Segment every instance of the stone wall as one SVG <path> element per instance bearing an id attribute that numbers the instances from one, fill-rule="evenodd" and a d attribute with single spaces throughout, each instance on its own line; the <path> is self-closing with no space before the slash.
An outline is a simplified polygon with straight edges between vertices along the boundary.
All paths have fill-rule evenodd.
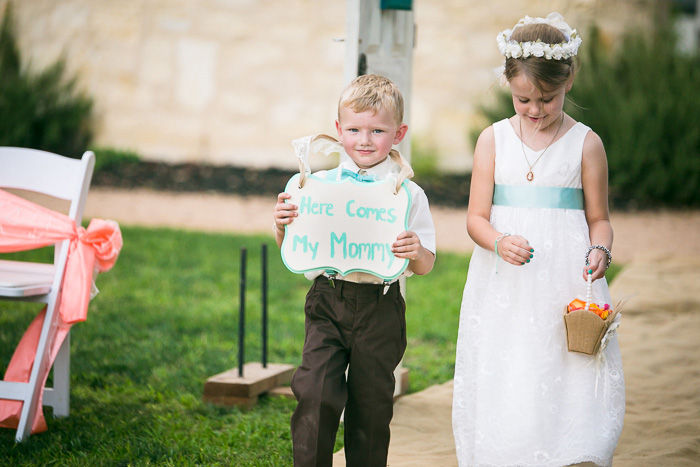
<path id="1" fill-rule="evenodd" d="M 302 135 L 325 132 L 333 135 L 337 98 L 343 86 L 344 42 L 346 1 L 340 0 L 15 0 L 13 4 L 20 48 L 33 67 L 41 68 L 64 56 L 70 73 L 78 74 L 80 86 L 95 98 L 96 145 L 135 150 L 150 160 L 290 168 L 297 167 L 290 141 Z M 522 15 L 544 16 L 551 11 L 559 11 L 571 25 L 583 33 L 593 23 L 599 24 L 605 37 L 613 38 L 626 25 L 646 21 L 652 0 L 501 0 L 414 0 L 417 31 L 411 104 L 413 140 L 435 151 L 441 168 L 459 172 L 469 169 L 473 144 L 468 137 L 469 128 L 480 124 L 474 109 L 492 97 L 498 86 L 492 69 L 502 63 L 494 38 L 499 31 L 513 25 Z M 0 0 L 2 10 L 8 0 Z"/>

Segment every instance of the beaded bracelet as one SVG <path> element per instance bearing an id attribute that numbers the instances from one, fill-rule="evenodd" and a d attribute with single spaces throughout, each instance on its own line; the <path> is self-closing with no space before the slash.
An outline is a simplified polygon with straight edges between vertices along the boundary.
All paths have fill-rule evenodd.
<path id="1" fill-rule="evenodd" d="M 609 249 L 602 245 L 593 245 L 589 247 L 585 257 L 586 264 L 588 267 L 589 263 L 589 256 L 590 254 L 593 249 L 597 249 L 601 250 L 606 254 L 607 258 L 606 270 L 610 265 L 612 261 L 612 255 Z"/>

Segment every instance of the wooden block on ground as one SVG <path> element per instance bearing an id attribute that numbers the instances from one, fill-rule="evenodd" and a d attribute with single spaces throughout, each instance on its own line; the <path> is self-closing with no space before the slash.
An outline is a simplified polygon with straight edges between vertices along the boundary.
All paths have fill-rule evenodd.
<path id="1" fill-rule="evenodd" d="M 401 368 L 400 379 L 400 392 L 394 396 L 394 402 L 399 398 L 407 393 L 409 386 L 409 372 L 408 368 Z"/>
<path id="2" fill-rule="evenodd" d="M 296 399 L 292 391 L 290 386 L 279 386 L 272 389 L 266 394 L 272 397 L 282 397 L 294 400 Z"/>
<path id="3" fill-rule="evenodd" d="M 244 364 L 243 371 L 243 377 L 239 376 L 237 367 L 208 378 L 204 385 L 203 400 L 211 403 L 223 405 L 240 405 L 249 406 L 255 403 L 259 395 L 281 385 L 288 384 L 291 380 L 295 368 L 291 365 L 270 363 L 264 369 L 261 363 L 253 362 Z"/>

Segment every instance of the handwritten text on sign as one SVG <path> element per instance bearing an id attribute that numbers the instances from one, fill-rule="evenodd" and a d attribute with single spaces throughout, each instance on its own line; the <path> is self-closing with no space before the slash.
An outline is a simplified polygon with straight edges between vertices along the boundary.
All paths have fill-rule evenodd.
<path id="1" fill-rule="evenodd" d="M 404 186 L 394 195 L 395 182 L 389 180 L 374 182 L 359 182 L 349 177 L 340 181 L 326 180 L 314 175 L 308 176 L 303 188 L 298 187 L 299 174 L 290 179 L 285 190 L 291 197 L 289 203 L 297 205 L 299 215 L 287 228 L 282 248 L 282 257 L 286 266 L 296 274 L 318 269 L 330 269 L 345 275 L 351 272 L 366 272 L 388 280 L 398 277 L 408 265 L 408 260 L 395 257 L 390 249 L 399 234 L 407 229 L 407 220 L 411 202 L 410 195 Z"/>

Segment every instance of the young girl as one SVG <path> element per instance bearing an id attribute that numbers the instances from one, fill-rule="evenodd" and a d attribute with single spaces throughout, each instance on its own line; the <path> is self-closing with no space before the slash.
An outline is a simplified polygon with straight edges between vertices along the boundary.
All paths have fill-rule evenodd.
<path id="1" fill-rule="evenodd" d="M 604 276 L 611 259 L 612 235 L 607 203 L 607 162 L 602 142 L 595 133 L 563 112 L 566 94 L 572 88 L 581 38 L 554 12 L 545 19 L 525 17 L 513 29 L 500 32 L 497 45 L 506 59 L 504 75 L 510 86 L 516 115 L 492 125 L 480 135 L 475 149 L 467 228 L 477 246 L 472 256 L 461 309 L 454 384 L 453 427 L 459 466 L 562 466 L 587 462 L 608 467 L 622 428 L 624 409 L 624 382 L 618 342 L 613 338 L 597 362 L 595 357 L 567 352 L 563 310 L 572 299 L 586 297 L 586 276 L 592 274 L 594 302 L 612 303 Z"/>

